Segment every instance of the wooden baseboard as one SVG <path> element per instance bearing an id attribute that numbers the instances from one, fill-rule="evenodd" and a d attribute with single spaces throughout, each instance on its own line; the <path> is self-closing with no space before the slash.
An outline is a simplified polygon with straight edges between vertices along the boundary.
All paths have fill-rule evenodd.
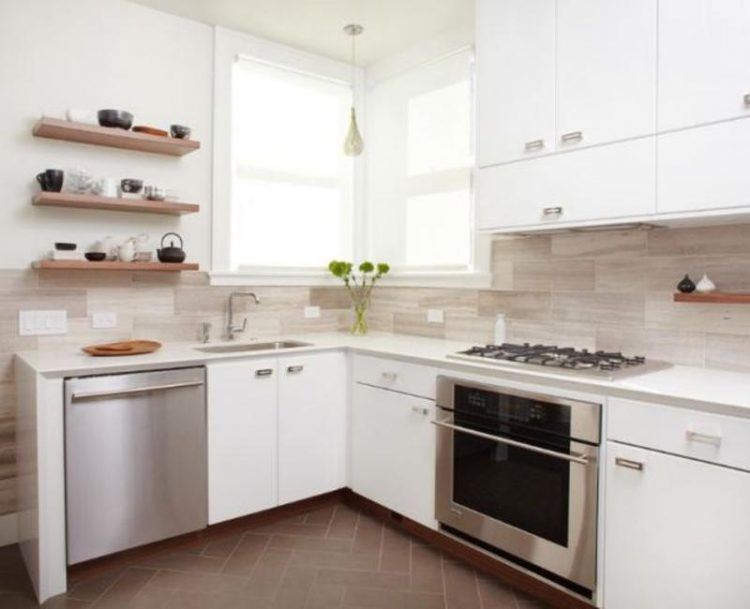
<path id="1" fill-rule="evenodd" d="M 198 541 L 208 541 L 245 530 L 249 527 L 261 525 L 290 517 L 343 500 L 345 489 L 335 491 L 210 526 L 204 529 L 124 551 L 67 567 L 68 586 L 114 568 L 126 566 L 134 561 L 144 559 L 167 550 L 180 548 Z"/>
<path id="2" fill-rule="evenodd" d="M 495 559 L 482 551 L 473 548 L 450 537 L 400 515 L 346 488 L 342 494 L 343 500 L 352 507 L 369 514 L 407 532 L 449 555 L 469 564 L 478 570 L 498 578 L 536 598 L 543 600 L 557 609 L 591 609 L 594 605 L 515 568 L 511 565 Z"/>

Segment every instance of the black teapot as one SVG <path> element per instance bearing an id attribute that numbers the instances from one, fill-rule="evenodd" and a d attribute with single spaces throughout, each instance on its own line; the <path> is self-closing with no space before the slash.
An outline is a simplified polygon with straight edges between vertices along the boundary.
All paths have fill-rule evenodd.
<path id="1" fill-rule="evenodd" d="M 173 232 L 169 232 L 164 234 L 161 240 L 161 248 L 157 250 L 157 256 L 159 261 L 163 263 L 183 263 L 187 255 L 183 249 L 183 238 L 178 234 Z M 174 241 L 170 240 L 168 248 L 164 246 L 165 240 L 168 236 L 173 236 L 179 239 L 179 247 L 174 246 Z"/>

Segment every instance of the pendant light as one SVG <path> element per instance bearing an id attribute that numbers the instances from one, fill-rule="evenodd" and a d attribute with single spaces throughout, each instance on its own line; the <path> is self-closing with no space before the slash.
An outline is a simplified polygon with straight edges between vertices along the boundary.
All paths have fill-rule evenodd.
<path id="1" fill-rule="evenodd" d="M 363 153 L 364 143 L 358 127 L 354 103 L 351 104 L 349 128 L 344 143 L 344 153 L 348 156 L 358 156 Z M 352 44 L 351 51 L 352 75 L 352 86 L 354 86 L 356 65 L 355 44 L 355 38 L 364 32 L 364 27 L 358 24 L 350 24 L 344 27 L 344 32 L 351 37 Z"/>

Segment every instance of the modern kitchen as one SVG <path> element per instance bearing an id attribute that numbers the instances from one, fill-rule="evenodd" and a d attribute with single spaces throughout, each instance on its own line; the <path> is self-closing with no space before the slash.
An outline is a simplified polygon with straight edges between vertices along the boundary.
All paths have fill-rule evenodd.
<path id="1" fill-rule="evenodd" d="M 0 151 L 2 252 L 0 280 L 0 609 L 586 609 L 749 609 L 750 518 L 750 121 L 750 1 L 737 0 L 0 0 Z"/>

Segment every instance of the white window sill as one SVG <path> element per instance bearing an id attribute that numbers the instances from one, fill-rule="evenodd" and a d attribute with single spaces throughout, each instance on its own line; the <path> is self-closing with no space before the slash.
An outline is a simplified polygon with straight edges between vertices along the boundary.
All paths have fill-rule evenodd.
<path id="1" fill-rule="evenodd" d="M 241 271 L 217 271 L 209 273 L 211 286 L 295 286 L 328 287 L 342 285 L 340 279 L 332 276 L 327 272 L 315 271 L 253 270 Z M 390 273 L 379 281 L 379 285 L 398 287 L 461 288 L 487 289 L 491 287 L 492 273 L 484 272 L 450 271 L 404 271 Z"/>

